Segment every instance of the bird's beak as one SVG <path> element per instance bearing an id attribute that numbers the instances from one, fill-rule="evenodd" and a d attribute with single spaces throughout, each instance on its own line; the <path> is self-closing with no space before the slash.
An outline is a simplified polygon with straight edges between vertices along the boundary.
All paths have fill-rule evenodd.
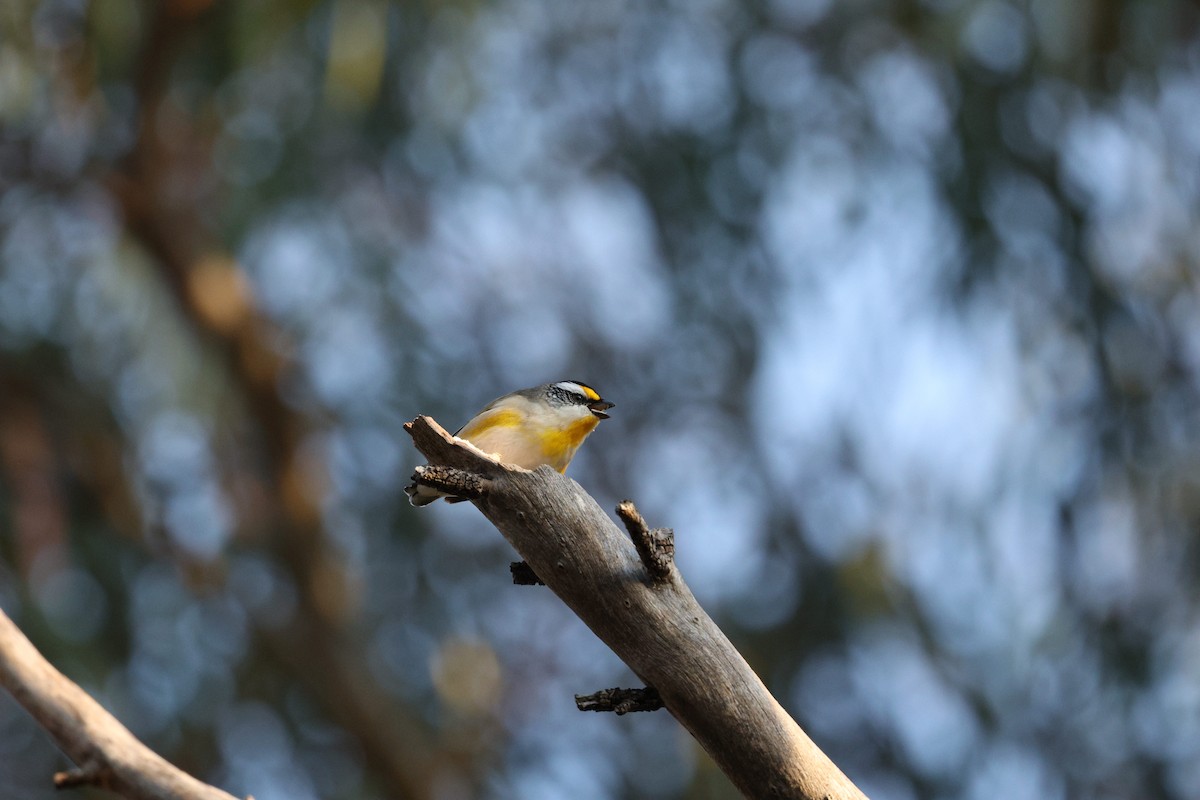
<path id="1" fill-rule="evenodd" d="M 607 419 L 610 415 L 604 412 L 608 409 L 615 407 L 613 403 L 601 400 L 600 401 L 589 403 L 587 407 L 598 419 Z"/>

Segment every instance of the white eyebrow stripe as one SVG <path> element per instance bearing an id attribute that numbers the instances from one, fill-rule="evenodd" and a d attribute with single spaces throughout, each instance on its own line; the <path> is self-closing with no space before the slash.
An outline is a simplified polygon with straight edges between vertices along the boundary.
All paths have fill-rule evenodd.
<path id="1" fill-rule="evenodd" d="M 586 384 L 575 381 L 565 380 L 552 385 L 556 389 L 569 394 L 578 399 L 580 403 L 584 404 L 603 401 L 597 391 Z"/>

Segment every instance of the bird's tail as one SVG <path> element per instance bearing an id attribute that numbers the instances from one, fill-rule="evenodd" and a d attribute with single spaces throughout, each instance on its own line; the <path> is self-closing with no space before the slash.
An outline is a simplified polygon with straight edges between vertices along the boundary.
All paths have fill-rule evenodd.
<path id="1" fill-rule="evenodd" d="M 430 504 L 445 495 L 437 490 L 426 486 L 420 486 L 414 481 L 406 486 L 404 490 L 408 497 L 411 505 L 415 507 L 421 507 Z"/>

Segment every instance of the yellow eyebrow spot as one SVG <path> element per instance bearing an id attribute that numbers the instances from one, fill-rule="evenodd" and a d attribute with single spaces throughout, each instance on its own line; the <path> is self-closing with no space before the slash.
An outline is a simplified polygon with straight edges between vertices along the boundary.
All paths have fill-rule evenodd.
<path id="1" fill-rule="evenodd" d="M 600 396 L 594 390 L 589 387 L 585 385 L 580 384 L 580 387 L 585 395 L 589 400 L 596 401 L 600 400 Z"/>

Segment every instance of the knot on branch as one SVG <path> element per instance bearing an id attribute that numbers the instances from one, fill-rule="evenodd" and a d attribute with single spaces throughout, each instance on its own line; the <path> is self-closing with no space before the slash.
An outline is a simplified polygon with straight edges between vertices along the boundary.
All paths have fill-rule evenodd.
<path id="1" fill-rule="evenodd" d="M 650 529 L 644 519 L 631 500 L 623 500 L 616 508 L 617 513 L 624 523 L 640 558 L 655 583 L 662 583 L 669 580 L 675 550 L 673 530 L 669 528 L 660 528 Z"/>
<path id="2" fill-rule="evenodd" d="M 453 467 L 437 465 L 417 466 L 411 480 L 416 484 L 430 487 L 463 500 L 477 500 L 487 494 L 490 482 L 485 478 L 475 473 Z"/>
<path id="3" fill-rule="evenodd" d="M 527 562 L 521 561 L 510 563 L 510 570 L 514 585 L 545 585 L 545 582 L 540 579 Z"/>
<path id="4" fill-rule="evenodd" d="M 579 711 L 612 712 L 621 715 L 631 712 L 654 711 L 663 708 L 664 704 L 658 691 L 652 687 L 626 689 L 620 688 L 605 689 L 590 695 L 576 695 L 575 700 Z"/>
<path id="5" fill-rule="evenodd" d="M 110 790 L 113 776 L 111 770 L 98 760 L 94 759 L 88 759 L 78 766 L 54 774 L 53 781 L 56 788 L 60 789 L 84 786 L 93 786 Z"/>

